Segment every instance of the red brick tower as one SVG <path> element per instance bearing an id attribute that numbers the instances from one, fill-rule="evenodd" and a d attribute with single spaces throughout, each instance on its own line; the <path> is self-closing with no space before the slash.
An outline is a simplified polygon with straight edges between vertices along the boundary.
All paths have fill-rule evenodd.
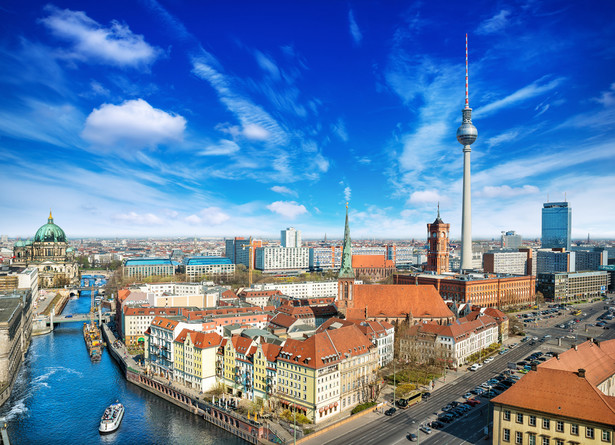
<path id="1" fill-rule="evenodd" d="M 436 220 L 431 224 L 427 224 L 429 249 L 427 261 L 427 265 L 425 267 L 425 271 L 433 271 L 438 274 L 449 271 L 449 236 L 450 224 L 446 224 L 440 219 L 439 204 L 438 205 L 438 214 Z"/>

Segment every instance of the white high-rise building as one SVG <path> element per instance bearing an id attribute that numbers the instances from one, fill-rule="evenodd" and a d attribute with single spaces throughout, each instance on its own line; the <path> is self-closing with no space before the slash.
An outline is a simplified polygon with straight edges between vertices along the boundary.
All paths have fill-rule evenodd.
<path id="1" fill-rule="evenodd" d="M 287 248 L 294 247 L 299 248 L 302 244 L 301 235 L 301 231 L 297 230 L 292 227 L 286 229 L 281 231 L 281 246 Z"/>

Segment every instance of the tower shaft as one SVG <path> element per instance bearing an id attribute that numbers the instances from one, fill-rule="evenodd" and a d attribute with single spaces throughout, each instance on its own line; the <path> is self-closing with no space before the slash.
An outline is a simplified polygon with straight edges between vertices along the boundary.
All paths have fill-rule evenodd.
<path id="1" fill-rule="evenodd" d="M 471 147 L 467 144 L 463 149 L 463 190 L 462 213 L 462 239 L 461 262 L 461 270 L 468 270 L 472 268 L 472 238 L 471 215 Z"/>

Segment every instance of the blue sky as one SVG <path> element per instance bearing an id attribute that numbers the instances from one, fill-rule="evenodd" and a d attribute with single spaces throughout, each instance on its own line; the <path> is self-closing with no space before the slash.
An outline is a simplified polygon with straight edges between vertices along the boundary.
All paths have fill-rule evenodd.
<path id="1" fill-rule="evenodd" d="M 461 221 L 462 146 L 454 138 L 464 104 L 465 32 L 469 38 L 470 104 L 479 136 L 472 148 L 472 205 L 474 238 L 498 237 L 502 230 L 515 230 L 530 239 L 539 236 L 542 202 L 568 199 L 573 209 L 573 237 L 615 237 L 615 4 L 605 1 L 582 2 L 502 1 L 469 2 L 329 1 L 104 1 L 6 2 L 1 6 L 0 73 L 0 166 L 2 173 L 0 233 L 30 238 L 52 210 L 56 221 L 70 236 L 154 236 L 158 235 L 279 237 L 279 230 L 291 225 L 303 231 L 305 238 L 342 237 L 345 201 L 350 201 L 351 232 L 354 238 L 423 238 L 440 202 L 442 218 L 451 225 L 451 237 L 459 237 Z"/>

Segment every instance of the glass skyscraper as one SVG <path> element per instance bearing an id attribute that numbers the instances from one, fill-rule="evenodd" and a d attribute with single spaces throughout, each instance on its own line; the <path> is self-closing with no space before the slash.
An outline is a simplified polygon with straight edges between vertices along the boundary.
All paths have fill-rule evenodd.
<path id="1" fill-rule="evenodd" d="M 542 235 L 541 240 L 543 248 L 565 248 L 570 251 L 571 245 L 571 219 L 572 211 L 567 202 L 549 202 L 543 204 L 542 215 Z"/>

